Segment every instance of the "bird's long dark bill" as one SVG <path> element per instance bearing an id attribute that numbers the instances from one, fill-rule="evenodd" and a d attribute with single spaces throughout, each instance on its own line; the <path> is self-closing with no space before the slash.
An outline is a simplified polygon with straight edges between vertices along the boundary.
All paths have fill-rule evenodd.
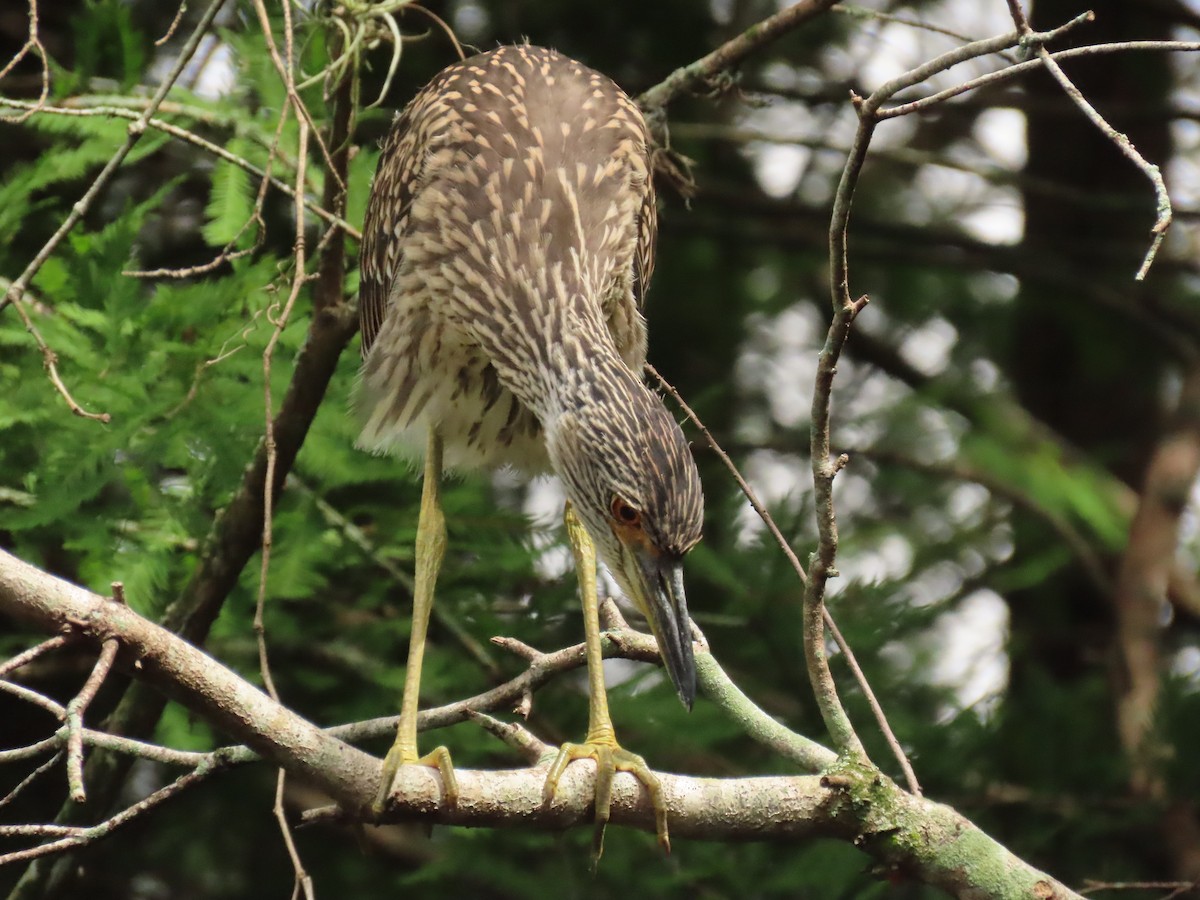
<path id="1" fill-rule="evenodd" d="M 683 583 L 682 562 L 653 556 L 650 552 L 637 553 L 640 572 L 645 589 L 650 623 L 668 673 L 683 704 L 690 710 L 695 698 L 695 663 L 693 654 L 691 629 Z"/>

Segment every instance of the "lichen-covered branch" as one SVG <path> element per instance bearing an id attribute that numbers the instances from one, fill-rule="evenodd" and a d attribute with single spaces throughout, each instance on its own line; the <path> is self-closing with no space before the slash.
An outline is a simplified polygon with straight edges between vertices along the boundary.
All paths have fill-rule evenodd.
<path id="1" fill-rule="evenodd" d="M 854 842 L 895 874 L 915 878 L 964 898 L 1017 897 L 1074 898 L 1078 895 L 1020 860 L 950 808 L 908 794 L 869 767 L 841 763 L 824 776 L 710 779 L 660 774 L 677 835 L 708 839 L 803 839 L 820 835 Z M 137 660 L 136 676 L 181 703 L 232 738 L 336 800 L 342 818 L 363 819 L 378 789 L 380 761 L 340 740 L 282 706 L 199 649 L 120 604 L 63 581 L 0 551 L 0 612 L 48 633 L 70 633 L 98 645 L 115 638 L 122 647 L 118 662 Z M 439 805 L 440 789 L 433 774 L 415 768 L 388 818 L 463 825 L 558 829 L 590 821 L 589 805 L 593 795 L 587 764 L 569 769 L 552 804 L 542 801 L 543 768 L 490 773 L 459 769 L 460 799 L 456 807 Z M 634 780 L 622 774 L 615 780 L 613 822 L 653 830 L 653 810 Z"/>

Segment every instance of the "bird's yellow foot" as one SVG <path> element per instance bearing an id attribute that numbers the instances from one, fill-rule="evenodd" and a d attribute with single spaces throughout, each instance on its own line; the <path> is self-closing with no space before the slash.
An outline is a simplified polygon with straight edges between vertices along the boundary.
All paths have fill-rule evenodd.
<path id="1" fill-rule="evenodd" d="M 602 853 L 605 827 L 610 816 L 613 780 L 617 771 L 630 772 L 646 787 L 655 813 L 656 833 L 659 844 L 666 853 L 670 852 L 666 805 L 659 780 L 642 757 L 619 746 L 613 738 L 601 739 L 588 738 L 583 744 L 566 743 L 561 746 L 548 774 L 544 787 L 543 798 L 547 803 L 553 799 L 560 777 L 571 762 L 580 759 L 595 759 L 597 770 L 595 784 L 595 828 L 593 844 L 593 860 L 598 861 Z"/>
<path id="2" fill-rule="evenodd" d="M 445 746 L 440 746 L 422 757 L 417 757 L 415 753 L 395 744 L 384 759 L 380 792 L 373 806 L 373 810 L 376 815 L 382 815 L 386 810 L 396 777 L 401 767 L 409 765 L 424 766 L 436 769 L 441 777 L 444 802 L 449 806 L 454 806 L 458 799 L 458 788 L 449 751 Z"/>

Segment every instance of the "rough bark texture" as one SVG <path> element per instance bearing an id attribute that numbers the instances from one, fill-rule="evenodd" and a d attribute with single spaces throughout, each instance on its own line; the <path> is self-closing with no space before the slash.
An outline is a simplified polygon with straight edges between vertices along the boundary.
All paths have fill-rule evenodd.
<path id="1" fill-rule="evenodd" d="M 712 779 L 660 774 L 675 835 L 710 840 L 796 840 L 820 836 L 850 841 L 879 860 L 891 877 L 917 879 L 962 898 L 1072 898 L 1078 895 L 1019 859 L 948 806 L 910 795 L 869 767 L 834 765 L 826 775 Z M 116 637 L 122 643 L 121 661 L 140 679 L 180 702 L 225 733 L 334 799 L 352 817 L 367 809 L 377 793 L 380 761 L 333 737 L 282 706 L 194 646 L 124 606 L 58 579 L 0 550 L 0 612 L 49 633 L 78 632 L 97 642 Z M 590 822 L 593 795 L 589 767 L 575 765 L 565 775 L 553 803 L 541 799 L 546 770 L 538 768 L 494 772 L 457 770 L 461 798 L 455 807 L 439 805 L 440 787 L 431 771 L 406 771 L 398 783 L 390 819 L 471 826 L 560 828 Z M 653 809 L 632 777 L 621 775 L 615 784 L 612 821 L 654 831 Z"/>

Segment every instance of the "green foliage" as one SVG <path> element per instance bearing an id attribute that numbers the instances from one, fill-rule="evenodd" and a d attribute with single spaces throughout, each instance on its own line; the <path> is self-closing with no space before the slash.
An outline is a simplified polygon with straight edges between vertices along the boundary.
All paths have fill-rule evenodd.
<path id="1" fill-rule="evenodd" d="M 233 242 L 244 232 L 254 212 L 254 189 L 248 172 L 244 168 L 221 159 L 217 162 L 212 176 L 210 200 L 206 208 L 207 221 L 202 231 L 204 239 L 213 247 L 222 247 Z M 248 142 L 236 138 L 225 147 L 233 154 L 244 157 L 248 148 Z"/>
<path id="2" fill-rule="evenodd" d="M 69 77 L 59 80 L 60 86 L 73 90 L 81 86 L 83 73 L 114 79 L 125 89 L 133 87 L 144 77 L 149 55 L 145 35 L 134 25 L 132 6 L 119 0 L 86 0 L 83 10 L 73 20 L 73 34 L 76 57 L 76 71 L 80 77 L 78 81 Z"/>
<path id="3" fill-rule="evenodd" d="M 835 485 L 842 546 L 829 604 L 930 795 L 950 801 L 1023 855 L 1065 877 L 1161 878 L 1169 867 L 1152 840 L 1155 813 L 1125 795 L 1128 770 L 1114 735 L 1105 598 L 1078 586 L 1078 561 L 1056 526 L 1068 524 L 1107 562 L 1126 541 L 1130 515 L 1113 459 L 1142 457 L 1109 434 L 1057 434 L 1059 410 L 1038 409 L 1039 397 L 1119 369 L 1109 315 L 1076 300 L 1069 331 L 1085 348 L 1040 382 L 1020 368 L 1041 330 L 1019 317 L 1014 248 L 984 243 L 959 226 L 972 192 L 926 194 L 931 169 L 871 157 L 857 198 L 850 242 L 854 289 L 872 294 L 837 373 L 834 444 L 852 458 Z M 30 310 L 74 398 L 110 424 L 74 417 L 46 377 L 41 355 L 11 308 L 0 311 L 0 547 L 104 594 L 120 580 L 133 607 L 155 618 L 180 597 L 287 389 L 312 318 L 311 278 L 274 350 L 268 410 L 262 357 L 294 277 L 295 203 L 272 187 L 257 210 L 258 177 L 152 129 L 30 285 Z M 805 564 L 816 540 L 807 451 L 807 393 L 827 318 L 825 226 L 842 155 L 813 150 L 792 197 L 763 191 L 761 146 L 703 139 L 672 145 L 694 161 L 701 189 L 689 207 L 662 182 L 662 236 L 649 309 L 652 362 L 687 395 L 766 500 L 779 527 Z M 395 713 L 403 683 L 419 480 L 410 464 L 357 451 L 352 399 L 359 354 L 348 347 L 278 499 L 263 598 L 272 672 L 285 703 L 323 726 Z M 353 833 L 302 828 L 296 838 L 320 896 L 391 897 L 407 892 L 488 897 L 922 898 L 936 896 L 842 842 L 731 845 L 679 840 L 665 861 L 648 835 L 612 828 L 598 873 L 587 873 L 591 833 L 396 829 L 365 855 Z M 492 686 L 481 652 L 507 677 L 523 667 L 487 643 L 505 634 L 547 651 L 582 640 L 572 575 L 552 575 L 562 530 L 527 521 L 525 487 L 473 474 L 444 485 L 449 537 L 422 687 L 425 706 L 459 699 Z M 807 681 L 800 631 L 801 584 L 713 455 L 695 440 L 706 491 L 706 540 L 687 557 L 688 602 L 718 658 L 745 693 L 793 730 L 826 739 Z M 87 862 L 103 896 L 278 896 L 293 876 L 270 810 L 275 776 L 259 765 L 217 777 L 161 811 L 136 838 L 118 833 Z M 776 4 L 608 3 L 448 4 L 443 13 L 457 24 L 483 9 L 476 46 L 526 36 L 569 52 L 640 90 L 695 59 Z M 127 135 L 128 119 L 40 114 L 7 131 L 16 152 L 0 168 L 0 275 L 20 273 Z M 201 82 L 176 86 L 164 117 L 292 184 L 299 127 L 293 113 L 275 133 L 288 96 L 247 3 L 237 4 L 216 35 L 233 87 L 215 98 Z M 620 738 L 659 769 L 713 777 L 795 772 L 703 699 L 687 714 L 656 667 L 630 664 L 610 696 Z M 175 8 L 84 0 L 60 33 L 73 52 L 56 67 L 55 92 L 87 112 L 109 104 L 139 109 L 181 36 L 159 49 L 147 38 L 165 33 Z M 843 107 L 781 96 L 772 107 L 750 102 L 771 78 L 834 85 L 864 37 L 896 26 L 828 16 L 743 65 L 743 88 L 720 98 L 679 97 L 670 120 L 738 127 L 760 115 L 812 120 L 815 143 L 841 132 Z M 1158 707 L 1158 728 L 1174 752 L 1162 765 L 1171 796 L 1194 797 L 1198 711 L 1194 623 L 1174 627 L 1168 654 L 1179 663 Z M 253 682 L 261 679 L 252 623 L 262 571 L 258 555 L 244 568 L 204 647 Z M 538 691 L 529 727 L 549 741 L 580 738 L 586 727 L 586 686 L 577 672 Z M 347 182 L 347 221 L 360 225 L 391 111 L 359 112 Z M 984 149 L 970 132 L 978 109 L 906 123 L 914 147 L 961 164 Z M 438 35 L 409 43 L 389 102 L 398 105 L 452 56 Z M 873 758 L 893 778 L 899 771 L 839 653 L 832 656 L 841 695 Z M 510 750 L 466 724 L 439 735 L 462 765 L 500 768 L 518 764 Z M 210 749 L 228 738 L 171 704 L 152 738 L 173 748 Z M 329 62 L 320 4 L 297 15 L 296 70 L 301 81 Z M 966 643 L 997 669 L 971 694 L 973 668 L 945 669 Z M 1017 204 L 1014 186 L 990 169 L 984 183 L 982 206 Z M 311 135 L 306 196 L 323 197 L 327 163 Z M 301 93 L 323 135 L 332 114 L 319 79 Z M 362 97 L 375 97 L 385 66 L 385 47 L 369 47 Z M 939 327 L 955 335 L 937 362 L 910 362 Z M 308 272 L 316 273 L 325 223 L 307 217 Z M 1141 420 L 1124 409 L 1120 427 L 1132 435 L 1155 432 L 1149 403 Z M 58 782 L 36 797 L 48 822 L 62 794 Z M 357 291 L 356 245 L 349 241 L 345 297 Z M 137 278 L 129 271 L 190 267 L 187 277 Z M 0 653 L 15 653 L 35 638 L 3 633 Z M 1186 310 L 1189 294 L 1174 281 L 1161 291 Z M 251 253 L 209 266 L 228 244 Z M 271 5 L 276 41 L 283 48 L 281 13 Z M 1146 359 L 1165 357 L 1141 334 Z M 144 767 L 162 781 L 175 770 Z"/>

